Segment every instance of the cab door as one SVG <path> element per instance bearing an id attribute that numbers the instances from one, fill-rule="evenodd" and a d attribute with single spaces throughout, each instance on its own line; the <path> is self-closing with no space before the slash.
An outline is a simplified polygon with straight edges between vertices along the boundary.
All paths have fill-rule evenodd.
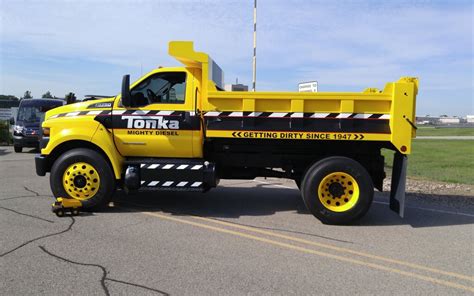
<path id="1" fill-rule="evenodd" d="M 120 100 L 116 100 L 112 113 L 112 126 L 115 145 L 123 157 L 154 157 L 187 158 L 199 157 L 199 152 L 193 149 L 193 139 L 199 136 L 201 127 L 199 119 L 194 117 L 194 110 L 193 87 L 194 81 L 192 73 L 186 69 L 172 71 L 154 71 L 136 83 L 131 88 L 131 95 L 132 107 L 123 107 Z"/>

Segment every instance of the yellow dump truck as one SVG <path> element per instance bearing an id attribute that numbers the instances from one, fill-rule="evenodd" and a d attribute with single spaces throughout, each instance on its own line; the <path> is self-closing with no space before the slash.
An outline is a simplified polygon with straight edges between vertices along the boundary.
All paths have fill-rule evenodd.
<path id="1" fill-rule="evenodd" d="M 123 77 L 121 94 L 114 97 L 68 105 L 47 112 L 42 127 L 41 154 L 35 158 L 37 174 L 43 177 L 49 171 L 51 188 L 54 195 L 80 200 L 84 209 L 95 210 L 106 204 L 117 187 L 129 191 L 139 190 L 206 191 L 218 185 L 220 179 L 251 179 L 261 176 L 293 179 L 300 189 L 305 203 L 311 213 L 325 223 L 343 224 L 362 217 L 370 207 L 375 188 L 381 190 L 385 175 L 382 148 L 392 149 L 395 153 L 392 176 L 391 208 L 403 216 L 407 156 L 411 151 L 411 141 L 415 134 L 415 100 L 418 88 L 417 78 L 405 77 L 387 84 L 383 90 L 368 88 L 361 92 L 328 92 L 308 93 L 286 92 L 229 92 L 223 90 L 223 72 L 207 53 L 193 51 L 193 42 L 175 41 L 169 43 L 169 54 L 185 65 L 180 67 L 163 67 L 150 72 L 131 85 L 128 74 Z"/>

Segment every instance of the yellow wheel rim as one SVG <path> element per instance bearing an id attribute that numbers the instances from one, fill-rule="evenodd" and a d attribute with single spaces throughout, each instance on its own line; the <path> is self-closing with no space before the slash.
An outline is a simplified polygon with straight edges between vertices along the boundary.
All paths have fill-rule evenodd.
<path id="1" fill-rule="evenodd" d="M 69 195 L 72 198 L 80 200 L 87 200 L 93 197 L 97 192 L 99 188 L 100 184 L 100 178 L 96 169 L 91 165 L 87 163 L 83 162 L 78 162 L 69 166 L 65 171 L 63 175 L 63 186 L 65 190 Z"/>
<path id="2" fill-rule="evenodd" d="M 360 193 L 358 184 L 354 177 L 344 172 L 335 172 L 327 175 L 320 183 L 318 189 L 318 197 L 322 204 L 328 209 L 335 212 L 342 212 L 347 211 L 353 208 L 359 199 Z"/>

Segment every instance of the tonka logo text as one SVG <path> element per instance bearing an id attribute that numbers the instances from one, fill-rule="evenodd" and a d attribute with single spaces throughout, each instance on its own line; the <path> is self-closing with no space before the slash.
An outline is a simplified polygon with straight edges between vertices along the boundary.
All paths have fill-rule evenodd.
<path id="1" fill-rule="evenodd" d="M 148 116 L 144 117 L 140 116 L 122 116 L 122 120 L 127 120 L 127 128 L 132 129 L 179 129 L 179 121 L 175 120 L 167 120 L 160 116 Z"/>

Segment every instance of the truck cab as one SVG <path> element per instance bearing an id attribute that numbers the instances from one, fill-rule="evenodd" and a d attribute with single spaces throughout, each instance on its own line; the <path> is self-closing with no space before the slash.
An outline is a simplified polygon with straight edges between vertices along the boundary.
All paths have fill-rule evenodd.
<path id="1" fill-rule="evenodd" d="M 201 158 L 203 154 L 201 127 L 199 119 L 195 116 L 191 116 L 196 107 L 197 101 L 192 98 L 199 89 L 199 82 L 194 78 L 199 70 L 182 67 L 176 68 L 161 68 L 146 75 L 131 87 L 129 94 L 129 101 L 128 106 L 124 106 L 122 100 L 115 100 L 113 106 L 113 115 L 119 115 L 112 118 L 112 126 L 115 144 L 120 154 L 126 157 L 164 157 L 187 158 Z"/>

